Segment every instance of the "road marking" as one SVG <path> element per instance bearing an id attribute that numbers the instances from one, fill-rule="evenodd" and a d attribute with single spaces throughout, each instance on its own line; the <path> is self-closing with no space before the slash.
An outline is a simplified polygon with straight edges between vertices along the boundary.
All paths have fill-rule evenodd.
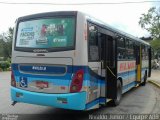
<path id="1" fill-rule="evenodd" d="M 160 88 L 160 83 L 157 82 L 153 80 L 151 80 L 147 81 L 155 85 Z"/>

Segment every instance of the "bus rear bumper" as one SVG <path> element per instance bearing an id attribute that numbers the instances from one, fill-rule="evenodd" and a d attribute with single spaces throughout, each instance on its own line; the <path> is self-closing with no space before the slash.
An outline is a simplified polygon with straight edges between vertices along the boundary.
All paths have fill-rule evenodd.
<path id="1" fill-rule="evenodd" d="M 40 105 L 49 106 L 60 108 L 68 109 L 79 110 L 85 110 L 86 98 L 86 92 L 73 93 L 59 94 L 52 94 L 40 93 L 28 91 L 20 89 L 13 87 L 11 87 L 11 97 L 12 101 L 21 102 L 27 103 Z"/>

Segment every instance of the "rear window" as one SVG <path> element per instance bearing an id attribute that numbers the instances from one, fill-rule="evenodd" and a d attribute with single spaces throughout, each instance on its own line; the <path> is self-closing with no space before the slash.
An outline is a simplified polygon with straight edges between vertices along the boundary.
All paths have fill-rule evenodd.
<path id="1" fill-rule="evenodd" d="M 18 25 L 18 29 L 17 34 L 15 47 L 18 48 L 24 48 L 21 50 L 30 49 L 41 49 L 60 50 L 61 48 L 65 49 L 74 47 L 75 37 L 75 18 L 73 17 L 61 17 L 59 18 L 40 19 L 34 20 L 24 21 L 19 23 Z"/>

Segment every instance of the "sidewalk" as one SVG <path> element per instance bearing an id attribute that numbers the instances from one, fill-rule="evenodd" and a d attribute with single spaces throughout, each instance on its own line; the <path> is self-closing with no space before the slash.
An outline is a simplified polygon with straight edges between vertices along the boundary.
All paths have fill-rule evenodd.
<path id="1" fill-rule="evenodd" d="M 160 86 L 160 69 L 156 69 L 158 70 L 152 70 L 151 75 L 152 76 L 148 78 L 148 80 L 152 80 L 159 84 Z"/>

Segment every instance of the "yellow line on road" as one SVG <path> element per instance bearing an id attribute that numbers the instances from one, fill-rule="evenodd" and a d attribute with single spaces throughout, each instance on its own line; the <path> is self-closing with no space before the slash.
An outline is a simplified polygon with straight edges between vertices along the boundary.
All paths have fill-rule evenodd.
<path id="1" fill-rule="evenodd" d="M 153 80 L 151 80 L 147 81 L 155 85 L 160 88 L 160 83 L 157 82 Z"/>

